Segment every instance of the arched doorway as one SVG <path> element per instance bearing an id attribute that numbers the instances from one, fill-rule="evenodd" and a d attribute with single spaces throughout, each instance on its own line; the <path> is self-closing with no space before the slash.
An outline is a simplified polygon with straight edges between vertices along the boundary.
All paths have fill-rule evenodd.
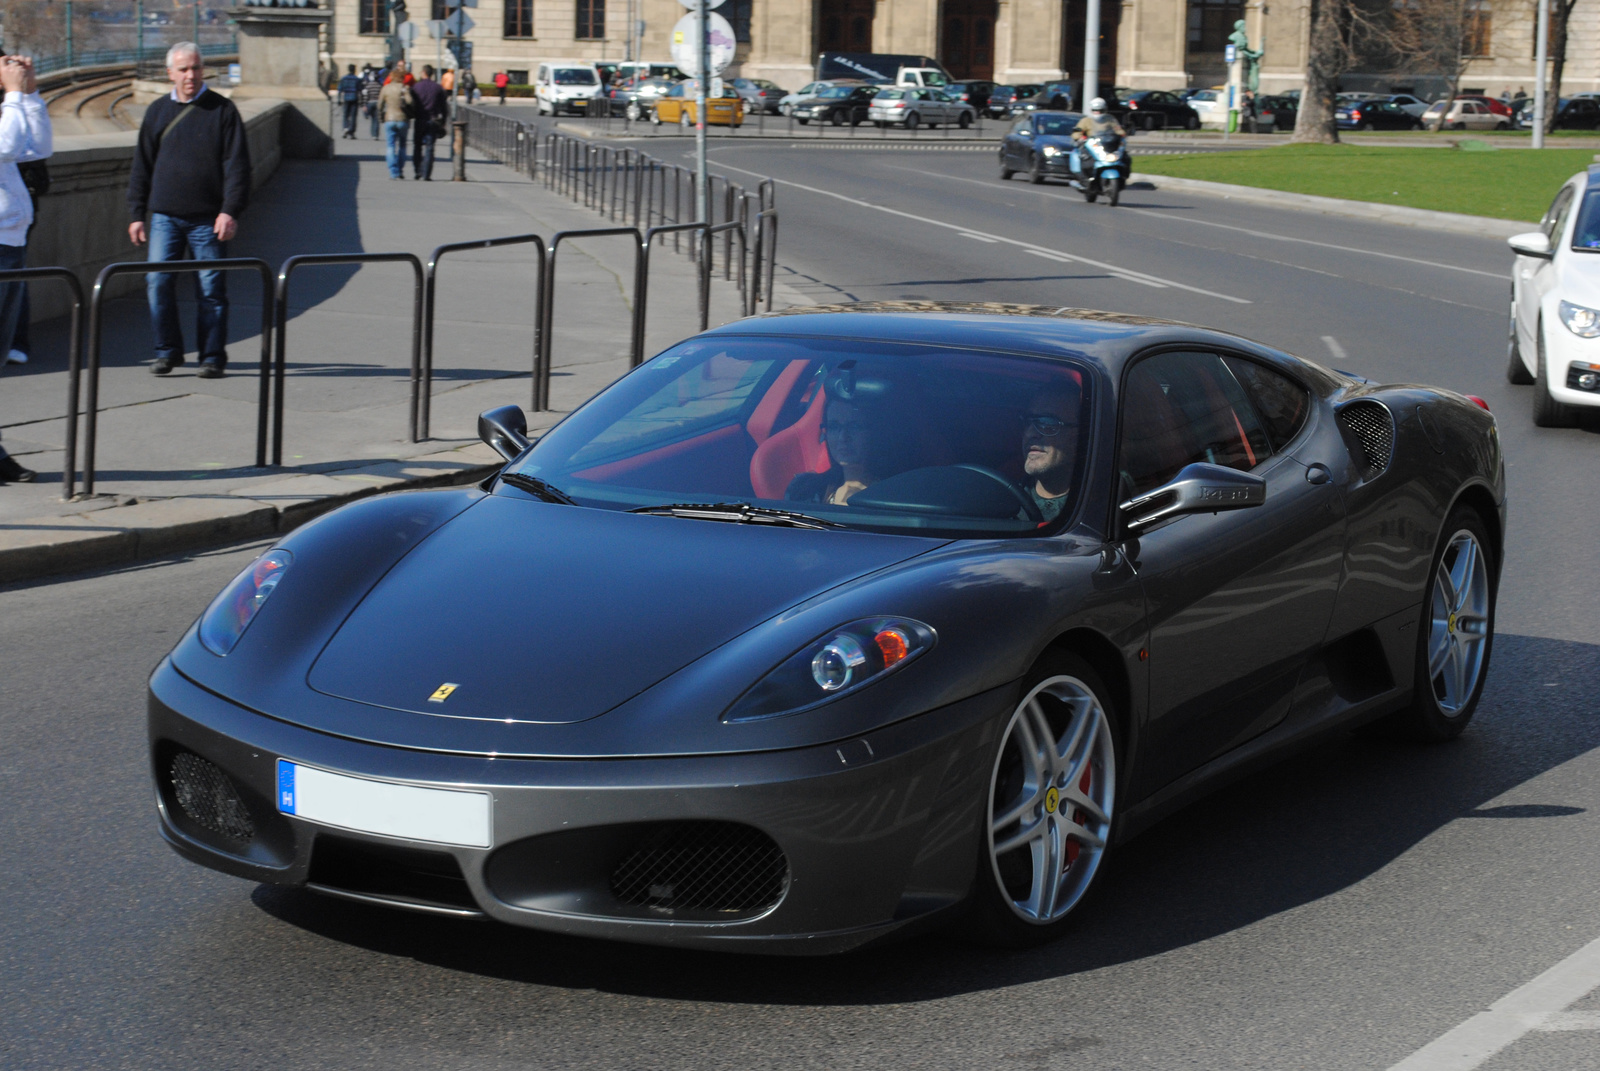
<path id="1" fill-rule="evenodd" d="M 819 0 L 816 39 L 819 51 L 838 52 L 872 52 L 872 30 L 876 4 L 875 0 Z"/>
<path id="2" fill-rule="evenodd" d="M 1083 70 L 1087 3 L 1083 0 L 1066 0 L 1063 24 L 1063 44 L 1062 67 L 1069 78 L 1082 78 Z M 1118 38 L 1122 8 L 1120 4 L 1101 0 L 1101 33 L 1099 66 L 1101 83 L 1106 84 L 1112 83 L 1116 77 Z"/>
<path id="3" fill-rule="evenodd" d="M 944 0 L 940 40 L 940 60 L 956 79 L 991 80 L 994 72 L 994 25 L 997 15 L 997 0 Z"/>

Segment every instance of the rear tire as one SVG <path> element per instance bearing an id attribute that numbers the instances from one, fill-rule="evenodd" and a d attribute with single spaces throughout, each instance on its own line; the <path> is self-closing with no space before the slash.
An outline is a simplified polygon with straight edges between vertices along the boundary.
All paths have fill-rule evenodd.
<path id="1" fill-rule="evenodd" d="M 1500 131 L 1504 131 L 1509 129 L 1509 123 L 1502 121 L 1496 124 L 1495 130 Z"/>
<path id="2" fill-rule="evenodd" d="M 1045 654 L 1024 681 L 1020 702 L 1004 723 L 985 788 L 983 832 L 979 835 L 978 870 L 965 915 L 967 933 L 984 944 L 1013 948 L 1031 947 L 1060 937 L 1103 874 L 1116 808 L 1121 756 L 1117 713 L 1102 679 L 1083 659 L 1063 651 Z"/>
<path id="3" fill-rule="evenodd" d="M 968 129 L 972 125 L 973 119 L 973 115 L 968 112 L 963 112 L 960 117 L 958 123 L 960 129 Z"/>
<path id="4" fill-rule="evenodd" d="M 1558 401 L 1551 395 L 1542 322 L 1537 329 L 1536 343 L 1537 353 L 1533 410 L 1533 421 L 1536 426 L 1544 428 L 1560 428 L 1573 426 L 1576 422 L 1577 413 L 1574 407 Z"/>
<path id="5" fill-rule="evenodd" d="M 1190 115 L 1185 122 L 1185 129 L 1192 131 L 1200 128 L 1201 124 L 1200 118 L 1196 115 Z"/>
<path id="6" fill-rule="evenodd" d="M 904 128 L 909 131 L 915 131 L 920 123 L 920 118 L 917 113 L 913 112 L 906 116 L 903 122 Z"/>

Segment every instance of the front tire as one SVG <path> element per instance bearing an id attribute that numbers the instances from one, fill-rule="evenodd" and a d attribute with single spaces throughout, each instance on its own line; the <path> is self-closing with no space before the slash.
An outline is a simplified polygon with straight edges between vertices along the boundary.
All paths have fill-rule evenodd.
<path id="1" fill-rule="evenodd" d="M 680 128 L 685 130 L 692 129 L 694 125 L 686 109 L 681 109 L 679 116 L 679 122 Z"/>
<path id="2" fill-rule="evenodd" d="M 658 109 L 652 108 L 650 112 L 649 119 L 652 125 L 658 126 L 662 125 L 662 119 Z"/>
<path id="3" fill-rule="evenodd" d="M 1107 200 L 1109 205 L 1113 207 L 1118 206 L 1122 184 L 1119 179 L 1112 179 L 1107 194 Z"/>
<path id="4" fill-rule="evenodd" d="M 1470 721 L 1480 697 L 1489 666 L 1499 569 L 1492 552 L 1484 520 L 1470 507 L 1457 507 L 1446 520 L 1433 561 L 1417 646 L 1414 692 L 1411 706 L 1395 717 L 1399 726 L 1415 737 L 1430 741 L 1446 741 L 1459 735 Z"/>
<path id="5" fill-rule="evenodd" d="M 1023 696 L 1002 730 L 988 785 L 978 873 L 969 907 L 972 930 L 986 943 L 1026 948 L 1059 937 L 1100 876 L 1111 835 L 1120 759 L 1111 695 L 1092 667 L 1074 654 L 1047 654 L 1025 680 Z"/>
<path id="6" fill-rule="evenodd" d="M 1509 319 L 1508 365 L 1506 374 L 1508 382 L 1514 385 L 1532 385 L 1535 381 L 1535 376 L 1529 372 L 1521 354 L 1517 331 L 1517 314 L 1514 284 Z"/>
<path id="7" fill-rule="evenodd" d="M 1537 329 L 1536 343 L 1537 351 L 1534 398 L 1533 403 L 1533 421 L 1536 426 L 1544 428 L 1560 428 L 1574 426 L 1577 414 L 1574 407 L 1558 401 L 1551 394 L 1545 343 L 1541 323 Z"/>
<path id="8" fill-rule="evenodd" d="M 1029 180 L 1031 184 L 1038 185 L 1042 184 L 1044 180 L 1044 176 L 1042 168 L 1042 163 L 1039 157 L 1035 156 L 1032 161 L 1029 173 Z"/>
<path id="9" fill-rule="evenodd" d="M 1201 121 L 1197 115 L 1191 115 L 1186 120 L 1185 125 L 1185 129 L 1192 131 L 1201 128 Z"/>

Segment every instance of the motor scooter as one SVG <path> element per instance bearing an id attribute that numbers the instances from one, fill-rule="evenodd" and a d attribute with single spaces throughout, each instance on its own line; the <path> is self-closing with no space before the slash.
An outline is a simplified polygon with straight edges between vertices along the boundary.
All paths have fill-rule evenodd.
<path id="1" fill-rule="evenodd" d="M 1071 162 L 1070 184 L 1084 194 L 1087 201 L 1093 203 L 1103 194 L 1109 204 L 1115 206 L 1131 171 L 1131 155 L 1127 147 L 1125 136 L 1110 132 L 1089 136 L 1074 150 Z"/>

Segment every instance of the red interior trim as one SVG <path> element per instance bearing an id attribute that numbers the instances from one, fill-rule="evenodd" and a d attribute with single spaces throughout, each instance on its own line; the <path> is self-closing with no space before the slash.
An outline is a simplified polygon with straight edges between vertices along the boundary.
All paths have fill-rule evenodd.
<path id="1" fill-rule="evenodd" d="M 792 360 L 779 376 L 756 407 L 747 425 L 747 430 L 757 445 L 764 443 L 772 433 L 772 428 L 786 400 L 803 370 L 809 365 L 810 361 L 804 358 Z"/>
<path id="2" fill-rule="evenodd" d="M 572 473 L 575 478 L 604 481 L 647 467 L 652 464 L 737 435 L 743 430 L 739 424 L 731 424 L 689 439 L 674 443 L 635 456 Z"/>

